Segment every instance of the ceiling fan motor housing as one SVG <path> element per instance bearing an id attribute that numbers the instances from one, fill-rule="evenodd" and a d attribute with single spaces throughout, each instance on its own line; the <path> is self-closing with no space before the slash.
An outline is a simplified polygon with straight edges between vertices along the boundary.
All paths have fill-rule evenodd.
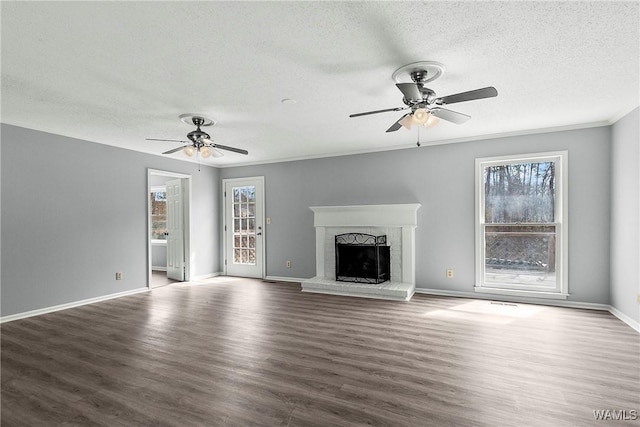
<path id="1" fill-rule="evenodd" d="M 420 88 L 420 92 L 422 93 L 423 99 L 426 103 L 431 104 L 435 100 L 436 96 L 436 95 L 435 91 L 425 87 L 421 87 L 423 88 Z"/>
<path id="2" fill-rule="evenodd" d="M 421 95 L 421 99 L 408 99 L 405 97 L 403 97 L 403 101 L 407 106 L 419 108 L 424 108 L 430 104 L 432 104 L 436 99 L 436 93 L 431 89 L 422 86 L 422 85 L 418 84 L 418 89 Z"/>
<path id="3" fill-rule="evenodd" d="M 195 130 L 187 134 L 188 139 L 195 145 L 193 146 L 200 147 L 205 145 L 205 143 L 201 140 L 204 139 L 210 140 L 210 136 L 206 133 L 200 130 L 200 126 Z"/>

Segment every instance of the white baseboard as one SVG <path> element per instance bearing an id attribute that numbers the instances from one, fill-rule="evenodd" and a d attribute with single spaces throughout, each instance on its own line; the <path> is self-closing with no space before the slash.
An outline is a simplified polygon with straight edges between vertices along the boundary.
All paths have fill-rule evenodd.
<path id="1" fill-rule="evenodd" d="M 144 288 L 140 288 L 102 296 L 58 305 L 24 312 L 6 316 L 0 317 L 0 323 L 3 323 L 21 319 L 45 314 L 94 303 L 136 294 L 149 291 L 149 288 L 145 287 Z"/>
<path id="2" fill-rule="evenodd" d="M 416 288 L 414 292 L 421 294 L 428 294 L 444 296 L 491 300 L 542 305 L 547 305 L 574 308 L 601 310 L 609 310 L 609 305 L 603 304 L 579 302 L 560 300 L 545 299 L 543 298 L 539 299 L 527 297 L 512 296 L 508 295 L 486 294 L 473 292 L 453 291 L 423 288 Z"/>
<path id="3" fill-rule="evenodd" d="M 640 323 L 636 321 L 620 311 L 616 308 L 612 306 L 609 306 L 609 311 L 616 317 L 628 325 L 635 330 L 640 333 Z"/>
<path id="4" fill-rule="evenodd" d="M 266 276 L 264 280 L 269 281 L 285 282 L 296 283 L 301 283 L 302 281 L 309 280 L 306 278 L 296 278 L 292 277 L 276 276 Z"/>
<path id="5" fill-rule="evenodd" d="M 163 266 L 153 266 L 151 267 L 152 271 L 167 271 L 167 268 Z"/>
<path id="6" fill-rule="evenodd" d="M 428 294 L 433 295 L 455 297 L 475 299 L 481 299 L 512 302 L 555 306 L 569 308 L 587 309 L 596 310 L 607 311 L 620 320 L 638 332 L 640 332 L 640 323 L 621 312 L 613 306 L 606 304 L 580 302 L 572 301 L 523 298 L 501 295 L 495 295 L 493 296 L 480 294 L 473 292 L 451 291 L 423 288 L 415 288 L 415 294 Z"/>
<path id="7" fill-rule="evenodd" d="M 474 287 L 474 293 L 484 293 L 495 296 L 498 295 L 504 295 L 508 297 L 518 297 L 538 299 L 567 299 L 570 295 L 566 293 L 547 292 L 533 291 L 529 291 L 510 289 L 503 289 L 487 288 L 478 286 Z"/>

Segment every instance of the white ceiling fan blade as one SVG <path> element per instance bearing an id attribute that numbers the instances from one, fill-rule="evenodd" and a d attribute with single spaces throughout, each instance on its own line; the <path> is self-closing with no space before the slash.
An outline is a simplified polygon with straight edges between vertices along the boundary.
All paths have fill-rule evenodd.
<path id="1" fill-rule="evenodd" d="M 438 107 L 430 110 L 430 113 L 439 118 L 448 121 L 458 124 L 462 124 L 472 117 L 462 113 L 461 113 L 450 110 Z"/>
<path id="2" fill-rule="evenodd" d="M 407 107 L 393 107 L 395 108 L 391 108 L 379 110 L 357 113 L 349 115 L 350 118 L 363 116 L 368 115 L 394 111 L 399 111 L 409 108 Z"/>
<path id="3" fill-rule="evenodd" d="M 241 154 L 248 155 L 248 151 L 246 150 L 233 147 L 226 146 L 218 144 L 213 144 L 213 148 L 219 148 L 217 149 L 225 150 Z"/>
<path id="4" fill-rule="evenodd" d="M 405 99 L 410 102 L 419 102 L 423 100 L 422 94 L 419 89 L 417 83 L 397 83 L 396 85 L 403 94 Z"/>
<path id="5" fill-rule="evenodd" d="M 160 139 L 150 138 L 146 138 L 146 140 L 153 141 L 171 142 L 177 142 L 186 143 L 189 141 L 184 140 L 166 139 Z"/>
<path id="6" fill-rule="evenodd" d="M 496 97 L 498 93 L 495 87 L 487 87 L 483 88 L 459 93 L 439 98 L 437 98 L 435 102 L 439 104 L 448 104 L 492 97 Z"/>
<path id="7" fill-rule="evenodd" d="M 215 144 L 208 138 L 202 138 L 201 141 L 207 141 L 209 142 L 205 142 L 205 146 L 200 150 L 204 153 L 206 149 L 207 154 L 206 157 L 210 156 L 215 158 L 224 157 L 224 153 L 217 149 Z"/>
<path id="8" fill-rule="evenodd" d="M 403 119 L 411 114 L 412 113 L 408 113 L 399 118 L 390 128 L 385 131 L 388 132 L 393 132 L 399 130 L 402 126 L 402 124 L 400 123 Z"/>
<path id="9" fill-rule="evenodd" d="M 181 146 L 174 149 L 172 149 L 162 153 L 163 154 L 171 154 L 181 150 L 185 147 Z"/>

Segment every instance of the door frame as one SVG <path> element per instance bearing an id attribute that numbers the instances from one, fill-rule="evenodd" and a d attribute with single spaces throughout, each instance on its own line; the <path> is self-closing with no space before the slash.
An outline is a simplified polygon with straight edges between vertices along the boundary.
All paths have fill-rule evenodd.
<path id="1" fill-rule="evenodd" d="M 223 252 L 222 250 L 223 260 L 222 258 L 223 273 L 226 277 L 227 273 L 227 261 L 231 255 L 227 250 L 227 214 L 228 211 L 227 200 L 225 193 L 227 183 L 237 182 L 247 180 L 257 180 L 262 196 L 262 214 L 261 221 L 263 225 L 262 234 L 262 239 L 259 239 L 261 258 L 261 277 L 263 280 L 266 276 L 266 245 L 265 243 L 267 235 L 266 230 L 266 205 L 265 182 L 265 176 L 249 176 L 251 177 L 227 178 L 222 180 L 222 187 L 221 191 L 223 212 L 222 217 Z"/>
<path id="2" fill-rule="evenodd" d="M 177 178 L 184 179 L 186 199 L 184 201 L 183 231 L 184 235 L 185 273 L 184 281 L 189 281 L 191 277 L 191 248 L 190 244 L 191 240 L 191 224 L 192 188 L 192 175 L 150 168 L 147 169 L 147 192 L 146 196 L 147 212 L 147 288 L 151 290 L 152 264 L 151 229 L 151 204 L 149 195 L 151 191 L 151 176 L 163 176 L 169 178 Z"/>

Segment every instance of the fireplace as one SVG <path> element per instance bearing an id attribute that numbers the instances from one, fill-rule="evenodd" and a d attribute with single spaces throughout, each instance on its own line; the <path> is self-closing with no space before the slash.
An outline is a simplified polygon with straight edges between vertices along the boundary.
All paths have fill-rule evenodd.
<path id="1" fill-rule="evenodd" d="M 336 271 L 335 273 L 336 281 L 379 284 L 388 281 L 390 277 L 390 248 L 386 244 L 386 235 L 379 236 L 363 233 L 343 233 L 335 236 L 335 263 Z"/>
<path id="2" fill-rule="evenodd" d="M 416 260 L 415 255 L 415 230 L 417 226 L 417 213 L 420 203 L 406 204 L 333 206 L 317 206 L 309 208 L 314 212 L 314 224 L 316 235 L 316 276 L 302 280 L 302 291 L 307 292 L 406 301 L 410 299 L 415 291 Z M 383 235 L 385 242 L 377 246 L 387 247 L 381 251 L 389 251 L 389 270 L 386 281 L 378 283 L 374 281 L 370 282 L 337 280 L 336 273 L 340 276 L 340 270 L 336 269 L 337 252 L 336 236 L 352 233 L 368 234 L 375 238 Z M 342 276 L 355 277 L 352 273 Z"/>

